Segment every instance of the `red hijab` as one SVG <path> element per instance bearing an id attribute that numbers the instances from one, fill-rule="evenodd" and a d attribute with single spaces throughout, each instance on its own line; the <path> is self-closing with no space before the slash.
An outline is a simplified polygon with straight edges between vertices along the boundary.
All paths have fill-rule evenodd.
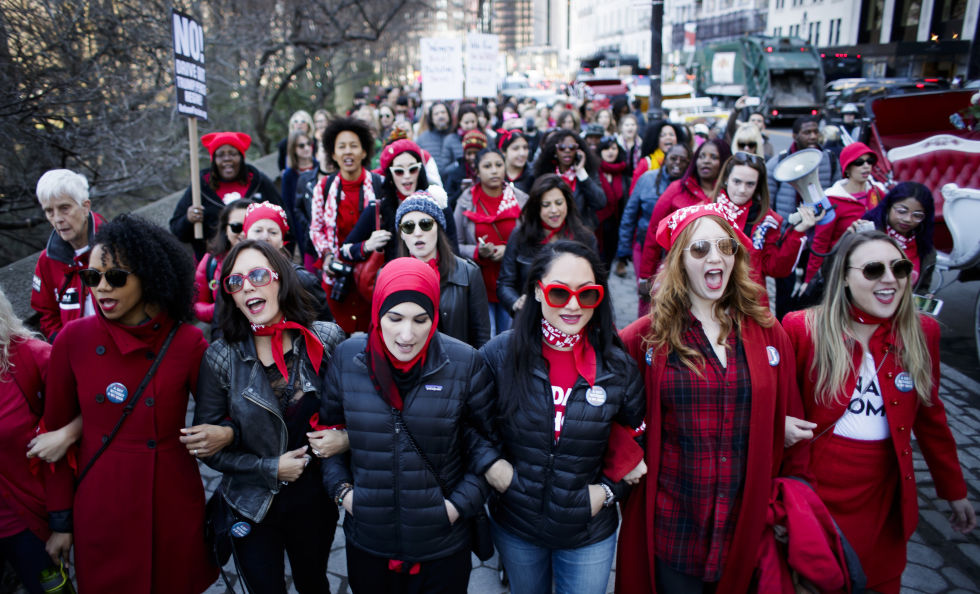
<path id="1" fill-rule="evenodd" d="M 439 276 L 428 264 L 411 257 L 402 257 L 387 263 L 379 273 L 372 298 L 371 323 L 368 333 L 367 351 L 369 362 L 369 373 L 380 394 L 394 407 L 401 410 L 403 402 L 393 376 L 393 371 L 407 373 L 417 365 L 423 365 L 432 337 L 437 333 L 440 295 Z M 399 360 L 389 352 L 385 345 L 380 324 L 380 317 L 394 306 L 406 302 L 419 303 L 432 316 L 432 324 L 424 347 L 412 360 L 405 362 Z"/>

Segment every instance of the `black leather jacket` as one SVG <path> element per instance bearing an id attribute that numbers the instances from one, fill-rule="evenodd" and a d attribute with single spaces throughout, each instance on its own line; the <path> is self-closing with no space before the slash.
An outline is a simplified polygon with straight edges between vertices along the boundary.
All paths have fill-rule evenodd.
<path id="1" fill-rule="evenodd" d="M 480 267 L 472 261 L 456 256 L 456 266 L 454 271 L 446 281 L 442 283 L 440 299 L 439 330 L 446 334 L 466 343 L 478 349 L 490 339 L 490 328 L 488 298 Z"/>
<path id="2" fill-rule="evenodd" d="M 554 439 L 554 405 L 546 360 L 542 356 L 534 365 L 533 374 L 539 388 L 532 394 L 517 394 L 520 385 L 515 382 L 513 359 L 510 353 L 514 331 L 507 331 L 491 340 L 480 350 L 492 373 L 498 394 L 520 399 L 524 406 L 519 414 L 504 415 L 497 411 L 495 417 L 504 457 L 515 467 L 511 485 L 490 507 L 495 521 L 517 536 L 543 547 L 576 548 L 601 541 L 615 532 L 618 522 L 616 507 L 603 508 L 592 517 L 588 485 L 602 482 L 609 485 L 618 499 L 626 495 L 627 488 L 624 482 L 613 483 L 602 474 L 604 456 L 613 422 L 639 428 L 645 414 L 645 395 L 643 381 L 634 361 L 623 351 L 617 362 L 606 361 L 598 352 L 595 386 L 604 390 L 604 400 L 594 405 L 587 400 L 588 383 L 579 377 L 567 402 L 564 425 L 558 443 Z"/>
<path id="3" fill-rule="evenodd" d="M 345 515 L 344 529 L 351 544 L 373 555 L 413 562 L 423 562 L 446 557 L 470 545 L 470 520 L 483 505 L 490 489 L 482 475 L 500 456 L 492 430 L 492 384 L 487 367 L 477 351 L 462 342 L 437 332 L 430 342 L 418 385 L 403 395 L 404 405 L 399 415 L 450 491 L 448 498 L 460 513 L 460 519 L 450 525 L 442 490 L 398 422 L 398 411 L 389 405 L 377 391 L 368 373 L 365 334 L 356 335 L 337 347 L 325 384 L 320 419 L 326 425 L 346 425 L 350 442 L 350 452 L 326 459 L 322 465 L 324 486 L 332 496 L 344 482 L 353 484 L 353 513 Z"/>
<path id="4" fill-rule="evenodd" d="M 235 433 L 235 443 L 201 460 L 210 467 L 223 473 L 221 490 L 230 506 L 241 515 L 255 522 L 262 521 L 282 485 L 277 477 L 279 457 L 287 451 L 287 428 L 252 340 L 230 344 L 221 339 L 209 345 L 202 362 L 196 394 L 194 424 L 220 424 L 233 426 Z M 336 324 L 318 321 L 313 323 L 313 330 L 324 345 L 324 356 L 318 377 L 309 361 L 303 340 L 294 340 L 293 347 L 297 355 L 304 357 L 299 369 L 302 391 L 322 394 L 323 386 L 335 347 L 344 339 L 344 333 Z"/>

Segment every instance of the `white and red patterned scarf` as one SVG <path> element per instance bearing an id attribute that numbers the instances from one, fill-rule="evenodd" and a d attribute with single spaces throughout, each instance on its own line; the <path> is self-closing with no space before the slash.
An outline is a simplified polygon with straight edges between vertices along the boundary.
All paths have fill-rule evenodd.
<path id="1" fill-rule="evenodd" d="M 582 338 L 582 332 L 573 335 L 567 334 L 562 331 L 542 317 L 541 324 L 543 337 L 546 343 L 560 349 L 572 348 L 577 345 Z"/>
<path id="2" fill-rule="evenodd" d="M 329 253 L 335 258 L 339 257 L 339 240 L 336 229 L 338 208 L 341 190 L 341 174 L 334 176 L 325 198 L 323 190 L 326 184 L 327 178 L 317 185 L 314 191 L 312 202 L 312 213 L 310 225 L 310 236 L 320 258 L 324 258 Z M 375 198 L 372 182 L 373 175 L 366 171 L 362 188 L 362 209 L 374 204 Z M 324 272 L 322 279 L 329 284 L 333 284 L 333 279 Z"/>
<path id="3" fill-rule="evenodd" d="M 576 169 L 575 167 L 570 167 L 565 173 L 561 172 L 559 167 L 556 166 L 555 173 L 561 177 L 569 186 L 573 193 L 575 190 L 577 180 Z"/>
<path id="4" fill-rule="evenodd" d="M 898 232 L 889 225 L 886 224 L 886 229 L 887 235 L 897 241 L 903 251 L 908 251 L 909 245 L 915 242 L 915 238 L 906 236 Z"/>
<path id="5" fill-rule="evenodd" d="M 718 208 L 729 223 L 740 229 L 744 228 L 751 202 L 741 206 L 735 204 L 727 195 L 726 191 L 720 191 L 715 202 Z"/>

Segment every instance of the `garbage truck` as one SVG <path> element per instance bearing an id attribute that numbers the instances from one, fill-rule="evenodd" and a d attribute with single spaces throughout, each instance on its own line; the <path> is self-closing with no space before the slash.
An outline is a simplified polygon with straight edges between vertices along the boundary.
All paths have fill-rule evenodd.
<path id="1" fill-rule="evenodd" d="M 758 108 L 772 120 L 791 119 L 804 115 L 816 115 L 822 108 L 824 100 L 824 77 L 820 56 L 812 45 L 797 37 L 745 35 L 738 38 L 701 44 L 695 54 L 696 83 L 698 94 L 712 97 L 721 104 L 731 106 L 740 95 L 758 98 Z"/>

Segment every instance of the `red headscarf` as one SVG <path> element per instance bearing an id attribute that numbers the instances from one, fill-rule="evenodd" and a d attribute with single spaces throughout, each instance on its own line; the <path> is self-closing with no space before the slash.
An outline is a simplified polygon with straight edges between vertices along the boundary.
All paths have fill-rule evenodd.
<path id="1" fill-rule="evenodd" d="M 392 375 L 392 368 L 400 372 L 407 372 L 417 365 L 423 364 L 432 338 L 437 333 L 440 297 L 439 276 L 428 264 L 411 257 L 402 257 L 391 261 L 382 268 L 378 276 L 373 294 L 371 312 L 371 324 L 369 329 L 367 350 L 370 376 L 380 394 L 394 407 L 401 410 L 403 401 Z M 412 360 L 405 362 L 399 360 L 390 353 L 385 345 L 380 324 L 381 315 L 393 306 L 408 301 L 427 301 L 432 305 L 432 324 L 424 347 Z M 389 298 L 398 296 L 403 293 L 405 298 L 392 303 Z"/>

